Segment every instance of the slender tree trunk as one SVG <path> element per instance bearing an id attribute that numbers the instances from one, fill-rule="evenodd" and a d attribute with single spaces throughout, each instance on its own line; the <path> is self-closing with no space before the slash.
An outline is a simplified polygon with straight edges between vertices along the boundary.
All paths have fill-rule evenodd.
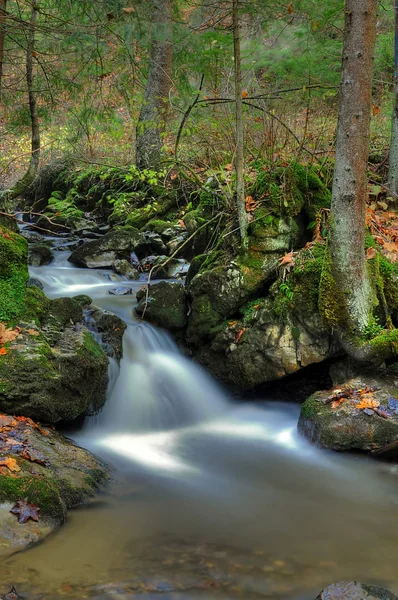
<path id="1" fill-rule="evenodd" d="M 374 46 L 376 34 L 376 16 L 378 0 L 346 0 L 346 14 L 340 90 L 340 101 L 337 131 L 335 168 L 332 195 L 330 249 L 332 274 L 343 315 L 345 332 L 361 333 L 371 320 L 373 304 L 371 289 L 366 266 L 364 245 L 367 181 L 367 161 L 368 157 Z"/>
<path id="2" fill-rule="evenodd" d="M 398 0 L 395 0 L 395 32 L 394 55 L 394 104 L 392 116 L 391 138 L 389 158 L 389 193 L 392 198 L 396 200 L 398 197 Z"/>
<path id="3" fill-rule="evenodd" d="M 167 116 L 168 100 L 171 87 L 172 52 L 172 34 L 171 29 L 172 7 L 171 0 L 153 0 L 152 39 L 148 77 L 145 94 L 138 121 L 136 135 L 136 161 L 139 168 L 157 167 L 160 163 Z"/>
<path id="4" fill-rule="evenodd" d="M 247 233 L 248 223 L 245 205 L 244 166 L 244 136 L 243 123 L 242 76 L 241 61 L 240 38 L 239 9 L 239 0 L 233 0 L 233 25 L 234 47 L 235 94 L 236 128 L 236 150 L 235 161 L 236 183 L 236 201 L 242 247 L 247 248 L 248 244 L 248 240 Z"/>
<path id="5" fill-rule="evenodd" d="M 0 104 L 2 100 L 2 85 L 4 69 L 4 47 L 6 28 L 6 16 L 7 0 L 0 0 Z"/>
<path id="6" fill-rule="evenodd" d="M 28 36 L 27 54 L 26 63 L 26 77 L 28 92 L 30 116 L 31 118 L 31 148 L 32 152 L 28 171 L 25 177 L 25 184 L 29 185 L 35 176 L 38 169 L 40 157 L 40 129 L 37 108 L 37 104 L 36 93 L 34 87 L 34 71 L 33 67 L 34 55 L 35 32 L 38 9 L 38 0 L 33 0 L 32 5 L 31 18 Z"/>

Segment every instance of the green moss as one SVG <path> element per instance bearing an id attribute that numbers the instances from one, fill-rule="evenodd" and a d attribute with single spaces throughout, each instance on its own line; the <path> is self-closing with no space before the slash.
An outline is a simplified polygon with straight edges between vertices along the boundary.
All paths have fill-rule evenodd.
<path id="1" fill-rule="evenodd" d="M 328 246 L 326 246 L 320 283 L 319 294 L 319 310 L 325 322 L 332 327 L 344 327 L 344 323 L 348 321 L 346 311 L 346 304 L 343 292 L 336 283 L 333 275 L 332 266 L 332 260 Z"/>
<path id="2" fill-rule="evenodd" d="M 87 360 L 87 353 L 91 354 L 97 361 L 103 362 L 105 360 L 107 363 L 107 358 L 103 349 L 90 332 L 86 331 L 83 333 L 84 339 L 84 343 L 79 350 L 79 354 L 80 354 L 83 360 Z"/>
<path id="3" fill-rule="evenodd" d="M 243 316 L 243 321 L 245 326 L 248 325 L 254 313 L 260 308 L 264 306 L 264 298 L 256 298 L 258 299 L 251 300 L 246 303 L 239 309 L 239 313 Z"/>
<path id="4" fill-rule="evenodd" d="M 27 321 L 33 321 L 39 325 L 42 321 L 45 314 L 46 314 L 51 301 L 45 296 L 44 292 L 35 286 L 31 286 L 26 289 L 25 296 L 25 309 L 23 317 Z"/>
<path id="5" fill-rule="evenodd" d="M 301 406 L 300 413 L 300 417 L 306 418 L 310 418 L 319 413 L 323 413 L 327 412 L 327 408 L 319 401 L 317 399 L 316 395 L 311 395 Z"/>
<path id="6" fill-rule="evenodd" d="M 379 273 L 383 283 L 384 293 L 388 308 L 392 311 L 398 310 L 398 263 L 391 263 L 384 255 L 379 255 Z"/>
<path id="7" fill-rule="evenodd" d="M 66 507 L 54 483 L 48 479 L 40 477 L 10 477 L 3 475 L 0 478 L 0 501 L 4 502 L 6 501 L 15 502 L 22 499 L 28 502 L 39 506 L 41 516 L 53 519 L 58 522 L 62 523 L 66 517 Z"/>
<path id="8" fill-rule="evenodd" d="M 172 225 L 169 221 L 166 221 L 158 219 L 152 219 L 146 223 L 145 228 L 146 229 L 150 230 L 160 235 L 167 229 Z"/>
<path id="9" fill-rule="evenodd" d="M 76 302 L 83 308 L 85 308 L 91 305 L 92 303 L 92 299 L 90 296 L 83 294 L 79 294 L 81 295 L 74 296 L 73 299 Z"/>
<path id="10" fill-rule="evenodd" d="M 0 321 L 8 322 L 16 319 L 23 313 L 25 306 L 25 294 L 26 284 L 29 278 L 27 263 L 27 241 L 19 235 L 4 228 L 0 228 Z"/>

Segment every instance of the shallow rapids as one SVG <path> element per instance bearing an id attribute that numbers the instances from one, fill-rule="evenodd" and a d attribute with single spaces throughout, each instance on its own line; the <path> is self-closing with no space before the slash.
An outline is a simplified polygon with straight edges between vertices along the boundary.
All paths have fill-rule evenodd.
<path id="1" fill-rule="evenodd" d="M 128 324 L 124 339 L 124 357 L 119 366 L 111 359 L 108 400 L 101 414 L 86 420 L 84 428 L 69 434 L 81 445 L 101 456 L 115 467 L 114 482 L 87 507 L 70 512 L 67 524 L 40 545 L 7 560 L 0 574 L 1 589 L 15 584 L 29 599 L 94 598 L 208 599 L 263 598 L 312 600 L 326 584 L 343 579 L 355 579 L 381 585 L 398 593 L 398 476 L 387 466 L 359 457 L 324 453 L 308 445 L 296 432 L 299 408 L 294 404 L 272 402 L 272 397 L 256 404 L 234 402 L 201 368 L 181 356 L 168 335 L 136 320 L 133 311 L 135 293 L 144 282 L 122 282 L 133 289 L 133 296 L 117 297 L 107 294 L 116 285 L 111 271 L 76 269 L 67 262 L 67 254 L 59 251 L 49 267 L 31 268 L 31 275 L 41 280 L 49 297 L 88 293 L 96 304 L 115 313 Z"/>

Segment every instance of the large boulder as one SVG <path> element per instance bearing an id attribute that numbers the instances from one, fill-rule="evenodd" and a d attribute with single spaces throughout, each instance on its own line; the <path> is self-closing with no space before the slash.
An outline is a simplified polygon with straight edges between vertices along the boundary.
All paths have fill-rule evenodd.
<path id="1" fill-rule="evenodd" d="M 127 260 L 123 259 L 114 261 L 113 266 L 114 271 L 119 274 L 131 280 L 135 280 L 139 279 L 140 275 L 137 269 Z"/>
<path id="2" fill-rule="evenodd" d="M 27 262 L 28 252 L 28 246 L 26 240 L 19 235 L 5 228 L 0 226 L 0 322 L 5 321 L 13 320 L 19 317 L 25 309 L 25 295 L 26 285 L 29 278 Z"/>
<path id="3" fill-rule="evenodd" d="M 361 375 L 348 380 L 343 386 L 339 386 L 327 391 L 316 392 L 305 401 L 301 408 L 298 429 L 309 441 L 323 448 L 339 451 L 369 451 L 387 454 L 391 452 L 398 456 L 398 380 L 395 374 L 374 372 Z"/>
<path id="4" fill-rule="evenodd" d="M 137 229 L 130 227 L 124 227 L 124 228 L 111 231 L 99 239 L 90 241 L 85 243 L 73 251 L 68 260 L 76 265 L 84 267 L 93 268 L 111 267 L 116 259 L 128 259 L 132 250 L 133 250 L 140 239 L 140 234 Z"/>
<path id="5" fill-rule="evenodd" d="M 24 417 L 16 417 L 0 414 L 0 557 L 4 558 L 13 553 L 24 549 L 33 543 L 40 541 L 65 521 L 67 509 L 80 505 L 95 492 L 108 477 L 106 465 L 87 451 L 80 448 L 53 430 L 45 428 Z"/>
<path id="6" fill-rule="evenodd" d="M 386 589 L 364 584 L 354 581 L 342 581 L 335 584 L 332 584 L 324 588 L 320 593 L 315 600 L 397 600 L 397 597 L 393 593 Z"/>
<path id="7" fill-rule="evenodd" d="M 281 322 L 274 311 L 272 300 L 268 298 L 256 303 L 252 302 L 247 305 L 245 317 L 239 321 L 235 319 L 217 326 L 215 319 L 211 330 L 213 338 L 209 343 L 202 346 L 195 352 L 195 358 L 206 366 L 217 377 L 239 388 L 249 389 L 267 382 L 280 379 L 312 364 L 321 362 L 338 352 L 338 348 L 318 315 L 309 313 L 305 319 L 298 319 Z M 208 306 L 209 325 L 212 316 Z"/>
<path id="8" fill-rule="evenodd" d="M 184 287 L 181 283 L 173 282 L 174 283 L 162 281 L 156 284 L 149 285 L 148 298 L 146 290 L 140 290 L 137 294 L 138 303 L 135 310 L 139 316 L 142 316 L 145 310 L 145 319 L 159 326 L 171 331 L 175 331 L 183 329 L 186 325 L 187 321 L 187 311 L 186 296 Z"/>

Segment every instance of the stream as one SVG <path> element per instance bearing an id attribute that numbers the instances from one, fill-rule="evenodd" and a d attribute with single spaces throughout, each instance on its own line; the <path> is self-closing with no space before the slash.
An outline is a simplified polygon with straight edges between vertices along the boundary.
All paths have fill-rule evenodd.
<path id="1" fill-rule="evenodd" d="M 108 400 L 100 415 L 86 419 L 82 429 L 66 433 L 77 442 L 103 458 L 115 468 L 111 484 L 86 506 L 69 512 L 67 524 L 37 546 L 4 560 L 0 574 L 0 589 L 5 593 L 13 584 L 28 600 L 68 598 L 125 599 L 255 599 L 259 598 L 313 600 L 325 585 L 345 579 L 377 584 L 398 592 L 398 476 L 393 467 L 356 456 L 330 454 L 312 447 L 296 433 L 299 406 L 266 398 L 253 404 L 234 401 L 204 370 L 181 355 L 170 336 L 134 318 L 135 293 L 144 282 L 122 282 L 133 290 L 133 296 L 110 296 L 108 290 L 118 284 L 108 279 L 112 271 L 79 269 L 67 262 L 67 252 L 55 252 L 56 258 L 49 266 L 30 268 L 31 276 L 40 279 L 49 298 L 89 294 L 94 304 L 115 313 L 127 323 L 121 365 L 110 359 Z"/>

